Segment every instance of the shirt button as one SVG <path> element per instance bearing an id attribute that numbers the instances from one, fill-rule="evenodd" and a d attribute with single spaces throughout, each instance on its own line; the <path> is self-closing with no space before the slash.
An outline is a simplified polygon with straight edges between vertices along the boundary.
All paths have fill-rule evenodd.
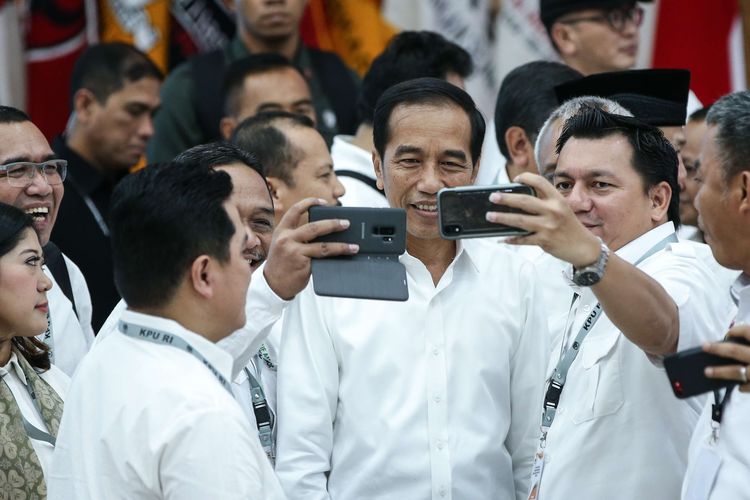
<path id="1" fill-rule="evenodd" d="M 447 494 L 447 488 L 443 486 L 441 488 L 440 486 L 439 492 L 440 496 L 445 497 Z"/>
<path id="2" fill-rule="evenodd" d="M 432 351 L 433 355 L 437 356 L 439 353 L 439 349 L 438 347 L 434 347 Z"/>
<path id="3" fill-rule="evenodd" d="M 434 395 L 434 399 L 435 403 L 439 403 L 441 402 L 441 398 L 440 395 L 436 395 L 435 397 Z"/>
<path id="4" fill-rule="evenodd" d="M 440 451 L 441 450 L 444 448 L 444 442 L 442 440 L 438 440 L 437 443 L 437 447 Z"/>
<path id="5" fill-rule="evenodd" d="M 587 304 L 583 306 L 583 310 L 586 312 L 588 312 L 591 308 L 591 306 Z"/>

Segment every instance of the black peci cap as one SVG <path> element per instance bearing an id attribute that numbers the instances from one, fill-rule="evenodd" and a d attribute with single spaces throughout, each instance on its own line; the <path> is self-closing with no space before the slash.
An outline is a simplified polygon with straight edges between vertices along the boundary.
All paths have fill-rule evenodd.
<path id="1" fill-rule="evenodd" d="M 540 0 L 540 7 L 539 12 L 541 20 L 549 33 L 554 22 L 561 17 L 569 13 L 592 8 L 608 9 L 635 4 L 636 0 Z M 653 0 L 640 0 L 641 2 L 647 3 Z"/>
<path id="2" fill-rule="evenodd" d="M 627 109 L 637 118 L 646 123 L 656 126 L 681 126 L 685 124 L 690 80 L 690 71 L 682 69 L 644 69 L 601 73 L 564 83 L 554 87 L 560 105 L 570 99 L 583 96 L 598 96 L 613 100 Z"/>

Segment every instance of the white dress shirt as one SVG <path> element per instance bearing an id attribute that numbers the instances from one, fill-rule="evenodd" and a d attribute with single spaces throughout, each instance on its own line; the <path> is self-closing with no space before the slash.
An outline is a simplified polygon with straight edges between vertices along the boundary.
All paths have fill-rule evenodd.
<path id="1" fill-rule="evenodd" d="M 403 302 L 317 297 L 310 286 L 286 309 L 280 356 L 278 402 L 279 411 L 277 473 L 289 499 L 502 499 L 521 498 L 526 492 L 529 470 L 538 432 L 539 405 L 548 350 L 544 307 L 539 307 L 533 265 L 497 246 L 474 240 L 459 246 L 457 255 L 436 286 L 423 262 L 405 253 L 400 259 L 407 271 L 410 300 Z"/>
<path id="2" fill-rule="evenodd" d="M 673 395 L 663 367 L 624 336 L 603 313 L 583 342 L 578 355 L 570 368 L 554 421 L 547 435 L 546 454 L 539 495 L 540 500 L 669 499 L 678 497 L 685 470 L 689 440 L 703 404 L 702 400 L 678 400 Z M 720 337 L 723 322 L 732 308 L 731 300 L 724 300 L 719 286 L 692 246 L 684 243 L 671 243 L 665 249 L 643 260 L 637 267 L 656 280 L 666 291 L 678 307 L 680 329 L 678 351 Z M 590 288 L 579 288 L 580 298 L 576 302 L 569 326 L 554 348 L 548 369 L 548 378 L 559 360 L 564 345 L 572 341 L 598 301 Z M 674 231 L 673 223 L 668 222 L 640 236 L 615 253 L 632 264 Z"/>
<path id="3" fill-rule="evenodd" d="M 740 392 L 735 388 L 724 410 L 718 441 L 714 444 L 709 443 L 712 431 L 711 420 L 711 405 L 714 401 L 713 395 L 710 395 L 694 433 L 690 444 L 689 463 L 683 486 L 683 500 L 692 500 L 698 498 L 702 500 L 750 500 L 750 433 L 747 426 L 750 421 L 750 394 Z M 750 276 L 742 274 L 736 281 L 732 288 L 733 294 L 738 301 L 738 310 L 734 324 L 750 324 Z M 706 463 L 701 459 L 706 453 L 718 458 L 720 464 L 716 476 L 707 471 Z M 695 488 L 695 483 L 713 480 L 713 486 L 708 488 L 709 496 L 692 496 L 688 494 L 689 486 L 693 485 L 691 494 L 695 495 L 700 488 Z M 708 478 L 702 475 L 708 473 Z"/>
<path id="4" fill-rule="evenodd" d="M 267 458 L 238 404 L 209 369 L 196 357 L 177 347 L 149 342 L 117 332 L 111 334 L 83 360 L 72 382 L 59 432 L 49 480 L 49 499 L 75 500 L 116 498 L 127 499 L 277 499 L 284 498 Z M 167 319 L 126 311 L 122 315 L 122 320 L 169 333 L 186 341 L 227 379 L 231 378 L 233 359 L 215 344 Z"/>
<path id="5" fill-rule="evenodd" d="M 13 395 L 23 417 L 36 428 L 49 433 L 50 431 L 30 395 L 27 388 L 27 380 L 18 362 L 16 353 L 12 352 L 9 362 L 4 366 L 0 366 L 0 376 L 5 381 Z M 42 379 L 49 384 L 61 399 L 65 401 L 70 381 L 69 377 L 54 365 L 49 369 L 39 374 Z M 53 445 L 45 441 L 30 439 L 33 448 L 39 459 L 44 475 L 48 477 L 49 469 L 54 449 Z"/>
<path id="6" fill-rule="evenodd" d="M 269 407 L 276 414 L 276 369 L 269 367 L 258 354 L 260 343 L 266 343 L 272 364 L 277 364 L 281 335 L 281 320 L 284 309 L 289 303 L 276 295 L 266 283 L 262 266 L 253 274 L 246 300 L 246 312 L 247 324 L 241 329 L 216 344 L 234 357 L 232 388 L 234 394 L 253 429 L 257 429 L 257 424 L 252 404 L 250 382 L 243 368 L 245 367 L 256 377 L 264 391 Z M 125 300 L 120 300 L 108 317 L 97 335 L 94 345 L 98 346 L 104 339 L 117 330 L 120 317 L 127 307 Z"/>
<path id="7" fill-rule="evenodd" d="M 45 337 L 44 333 L 36 337 L 47 343 L 51 349 L 51 361 L 68 376 L 72 376 L 78 364 L 90 348 L 94 340 L 94 334 L 91 324 L 92 307 L 90 295 L 84 277 L 77 265 L 63 255 L 70 279 L 71 288 L 75 302 L 76 312 L 71 303 L 65 295 L 48 268 L 44 267 L 45 274 L 52 280 L 53 286 L 47 293 L 50 310 L 51 330 L 51 339 Z"/>
<path id="8" fill-rule="evenodd" d="M 357 172 L 375 181 L 376 177 L 374 170 L 371 151 L 367 151 L 355 145 L 351 144 L 352 136 L 336 135 L 331 148 L 331 154 L 335 171 L 342 170 L 349 170 Z M 343 206 L 385 208 L 390 207 L 384 194 L 375 189 L 358 179 L 347 176 L 339 176 L 339 181 L 344 185 L 346 192 L 340 199 Z"/>

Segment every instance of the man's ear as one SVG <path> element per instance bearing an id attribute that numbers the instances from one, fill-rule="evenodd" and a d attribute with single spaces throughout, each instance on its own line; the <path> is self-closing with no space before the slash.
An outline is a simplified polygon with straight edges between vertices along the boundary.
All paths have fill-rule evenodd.
<path id="1" fill-rule="evenodd" d="M 507 129 L 504 135 L 506 145 L 510 158 L 509 162 L 523 170 L 527 170 L 533 155 L 533 146 L 526 133 L 520 126 L 512 126 Z"/>
<path id="2" fill-rule="evenodd" d="M 271 195 L 275 212 L 282 213 L 286 209 L 282 202 L 282 198 L 284 198 L 288 189 L 287 184 L 278 178 L 274 177 L 268 176 L 267 181 Z"/>
<path id="3" fill-rule="evenodd" d="M 384 190 L 383 170 L 381 158 L 374 148 L 372 151 L 372 160 L 374 169 L 376 176 L 376 184 L 379 189 Z"/>
<path id="4" fill-rule="evenodd" d="M 220 132 L 223 138 L 228 141 L 230 140 L 233 132 L 237 125 L 237 122 L 235 118 L 226 116 L 228 117 L 223 117 L 220 121 Z"/>
<path id="5" fill-rule="evenodd" d="M 662 181 L 649 189 L 649 196 L 651 203 L 651 214 L 652 221 L 657 222 L 667 221 L 668 211 L 672 195 L 672 190 L 670 186 L 666 181 Z"/>
<path id="6" fill-rule="evenodd" d="M 741 213 L 745 215 L 750 215 L 750 170 L 744 170 L 739 173 L 738 178 L 738 186 L 740 190 L 740 194 L 739 207 Z"/>
<path id="7" fill-rule="evenodd" d="M 216 263 L 212 258 L 207 255 L 201 255 L 194 260 L 191 266 L 189 276 L 191 289 L 201 297 L 205 299 L 213 298 L 215 285 L 213 277 L 213 270 Z"/>
<path id="8" fill-rule="evenodd" d="M 100 104 L 92 92 L 85 88 L 81 88 L 74 94 L 73 101 L 73 111 L 75 112 L 77 121 L 84 124 L 89 122 L 95 110 L 95 107 Z"/>
<path id="9" fill-rule="evenodd" d="M 578 45 L 575 32 L 569 26 L 559 22 L 555 22 L 552 27 L 550 35 L 552 42 L 557 48 L 561 56 L 567 57 L 571 57 L 576 54 Z"/>

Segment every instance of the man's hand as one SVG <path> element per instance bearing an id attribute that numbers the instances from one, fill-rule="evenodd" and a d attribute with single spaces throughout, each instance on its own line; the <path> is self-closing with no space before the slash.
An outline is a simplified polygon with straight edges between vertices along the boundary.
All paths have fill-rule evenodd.
<path id="1" fill-rule="evenodd" d="M 750 384 L 747 378 L 748 365 L 750 365 L 750 346 L 748 346 L 733 342 L 714 342 L 703 345 L 703 351 L 723 357 L 737 360 L 738 364 L 705 368 L 705 376 L 709 378 L 737 381 L 741 383 L 739 391 L 744 392 L 750 392 Z M 744 338 L 750 343 L 750 325 L 743 324 L 735 326 L 729 330 L 728 337 Z"/>
<path id="2" fill-rule="evenodd" d="M 522 228 L 535 234 L 507 238 L 506 243 L 522 245 L 538 245 L 546 252 L 579 268 L 595 263 L 599 256 L 601 247 L 598 240 L 578 219 L 565 200 L 545 178 L 531 173 L 523 173 L 515 178 L 513 182 L 518 182 L 534 187 L 538 197 L 523 194 L 505 193 L 493 193 L 490 197 L 491 202 L 523 210 L 529 214 L 497 212 L 487 212 L 487 221 Z"/>
<path id="3" fill-rule="evenodd" d="M 310 242 L 320 236 L 344 230 L 349 227 L 349 220 L 331 219 L 302 224 L 305 215 L 310 207 L 316 205 L 326 205 L 326 200 L 307 198 L 293 205 L 282 218 L 275 230 L 264 271 L 264 275 L 269 286 L 282 299 L 289 300 L 306 287 L 311 273 L 311 258 L 321 258 L 356 254 L 360 246 L 342 243 Z"/>

